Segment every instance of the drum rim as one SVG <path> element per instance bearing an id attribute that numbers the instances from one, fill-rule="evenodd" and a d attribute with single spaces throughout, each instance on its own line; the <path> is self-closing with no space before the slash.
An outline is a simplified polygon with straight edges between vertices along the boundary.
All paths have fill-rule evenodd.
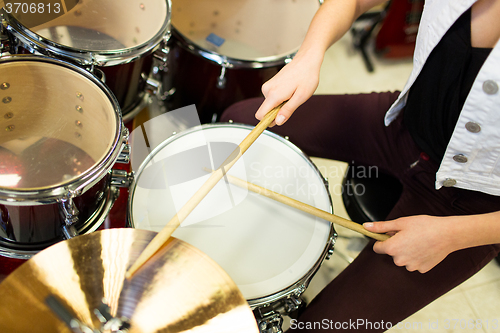
<path id="1" fill-rule="evenodd" d="M 106 96 L 112 105 L 116 123 L 116 130 L 111 146 L 104 157 L 84 172 L 77 178 L 63 183 L 58 186 L 53 185 L 39 188 L 33 188 L 17 189 L 0 186 L 0 204 L 29 206 L 32 205 L 53 203 L 69 197 L 75 197 L 86 191 L 102 179 L 115 163 L 122 149 L 123 145 L 128 138 L 128 129 L 124 128 L 120 107 L 113 93 L 96 77 L 86 70 L 68 62 L 61 60 L 43 56 L 25 55 L 16 55 L 14 56 L 7 56 L 0 58 L 0 64 L 12 62 L 42 62 L 57 66 L 61 66 L 77 73 L 84 77 L 99 88 Z"/>
<path id="2" fill-rule="evenodd" d="M 13 16 L 6 13 L 4 9 L 0 7 L 0 16 L 6 21 L 7 25 L 6 30 L 10 31 L 14 36 L 21 40 L 22 44 L 31 48 L 30 52 L 36 51 L 46 56 L 51 56 L 60 57 L 77 63 L 84 66 L 88 66 L 93 65 L 106 67 L 129 63 L 141 58 L 155 51 L 159 48 L 162 41 L 168 41 L 170 34 L 171 10 L 171 0 L 165 0 L 167 7 L 165 19 L 161 28 L 152 38 L 144 43 L 133 47 L 113 50 L 83 50 L 60 44 L 37 34 L 29 29 Z"/>
<path id="3" fill-rule="evenodd" d="M 260 57 L 253 60 L 240 59 L 223 55 L 203 48 L 193 42 L 172 26 L 172 33 L 177 39 L 177 44 L 187 51 L 195 55 L 203 57 L 203 58 L 226 68 L 255 68 L 253 69 L 273 67 L 283 65 L 288 63 L 292 60 L 299 48 L 298 46 L 292 53 L 266 57 Z"/>
<path id="4" fill-rule="evenodd" d="M 249 299 L 247 300 L 252 309 L 260 306 L 267 305 L 283 300 L 286 297 L 292 295 L 300 296 L 305 290 L 311 280 L 325 259 L 327 259 L 329 254 L 333 249 L 337 236 L 333 223 L 330 224 L 328 239 L 321 255 L 306 273 L 296 282 L 270 295 Z M 127 226 L 135 228 L 133 217 L 133 200 L 138 180 L 149 162 L 166 146 L 175 140 L 181 137 L 206 128 L 228 127 L 235 128 L 240 128 L 248 130 L 252 130 L 254 127 L 250 125 L 237 123 L 210 123 L 196 126 L 175 134 L 165 140 L 152 150 L 141 164 L 136 172 L 134 172 L 134 177 L 129 189 L 129 196 L 127 206 Z M 316 165 L 312 161 L 302 150 L 288 140 L 279 135 L 266 129 L 263 133 L 285 144 L 290 148 L 301 156 L 313 169 L 323 181 L 327 195 L 330 208 L 328 212 L 333 213 L 333 204 L 330 192 L 328 189 L 328 182 L 323 176 Z"/>

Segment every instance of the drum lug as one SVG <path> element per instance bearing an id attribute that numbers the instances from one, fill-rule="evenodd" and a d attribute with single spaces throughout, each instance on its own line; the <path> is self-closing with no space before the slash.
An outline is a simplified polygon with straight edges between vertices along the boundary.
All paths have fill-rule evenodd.
<path id="1" fill-rule="evenodd" d="M 175 86 L 168 90 L 167 91 L 163 85 L 163 82 L 161 72 L 166 73 L 168 72 L 168 57 L 170 53 L 170 48 L 167 44 L 170 37 L 170 33 L 169 35 L 164 37 L 164 46 L 153 54 L 154 60 L 153 69 L 152 73 L 155 78 L 160 77 L 160 79 L 148 78 L 142 78 L 146 80 L 147 91 L 157 96 L 158 100 L 164 101 L 170 98 L 176 91 Z"/>
<path id="2" fill-rule="evenodd" d="M 254 312 L 260 333 L 283 333 L 282 327 L 283 323 L 283 319 L 280 313 L 273 310 L 269 311 L 270 312 L 263 313 L 264 308 L 258 308 L 254 310 Z"/>
<path id="3" fill-rule="evenodd" d="M 127 143 L 130 135 L 130 131 L 129 130 L 127 127 L 124 127 L 122 133 L 122 138 L 124 143 Z"/>
<path id="4" fill-rule="evenodd" d="M 2 17 L 0 24 L 0 56 L 11 54 L 9 52 L 9 39 L 7 33 L 6 35 L 6 30 L 5 25 L 6 27 L 6 22 Z"/>
<path id="5" fill-rule="evenodd" d="M 321 177 L 323 178 L 323 182 L 326 188 L 328 189 L 329 187 L 329 182 L 328 178 L 322 175 Z"/>
<path id="6" fill-rule="evenodd" d="M 161 95 L 158 96 L 158 99 L 163 101 L 167 100 L 176 93 L 176 89 L 177 88 L 173 87 L 167 91 L 163 91 Z"/>
<path id="7" fill-rule="evenodd" d="M 143 78 L 146 82 L 146 91 L 151 95 L 155 95 L 161 100 L 165 100 L 169 95 L 169 91 L 165 94 L 163 89 L 163 85 L 161 81 L 156 79 L 150 76 L 146 78 L 144 74 L 143 73 Z"/>
<path id="8" fill-rule="evenodd" d="M 164 36 L 163 37 L 163 45 L 167 46 L 169 42 L 171 37 L 172 33 L 170 29 L 168 29 L 168 30 Z"/>
<path id="9" fill-rule="evenodd" d="M 284 306 L 287 313 L 290 313 L 299 309 L 303 303 L 303 301 L 300 296 L 305 290 L 305 286 L 301 286 L 301 291 L 299 291 L 297 295 L 291 295 L 290 297 L 286 299 Z"/>
<path id="10" fill-rule="evenodd" d="M 130 328 L 130 322 L 127 318 L 123 317 L 119 318 L 113 317 L 111 313 L 111 309 L 107 303 L 106 299 L 103 298 L 100 305 L 95 309 L 94 308 L 94 313 L 98 319 L 101 323 L 101 330 L 98 332 L 108 332 L 123 333 L 127 332 Z"/>
<path id="11" fill-rule="evenodd" d="M 144 80 L 145 78 L 146 84 L 146 91 L 152 95 L 161 95 L 162 93 L 162 83 L 158 80 L 154 78 L 150 77 L 143 77 Z"/>
<path id="12" fill-rule="evenodd" d="M 106 83 L 106 76 L 104 72 L 100 69 L 92 65 L 90 72 L 94 74 L 101 82 Z"/>
<path id="13" fill-rule="evenodd" d="M 130 162 L 130 145 L 128 144 L 123 144 L 123 147 L 116 161 L 116 163 L 127 164 Z"/>
<path id="14" fill-rule="evenodd" d="M 63 235 L 65 239 L 70 239 L 75 237 L 78 236 L 78 233 L 75 227 L 76 226 L 72 226 L 64 225 L 62 228 Z"/>
<path id="15" fill-rule="evenodd" d="M 175 88 L 171 88 L 170 90 L 166 91 L 163 89 L 163 83 L 160 81 L 151 77 L 147 77 L 149 78 L 144 78 L 146 81 L 146 91 L 151 95 L 156 95 L 159 100 L 163 100 L 163 101 L 167 99 L 174 94 L 176 90 Z"/>
<path id="16" fill-rule="evenodd" d="M 219 89 L 225 89 L 227 81 L 225 76 L 226 74 L 226 68 L 231 66 L 230 65 L 229 62 L 225 59 L 221 65 L 222 66 L 220 75 L 219 76 L 217 79 L 217 82 L 216 87 Z"/>
<path id="17" fill-rule="evenodd" d="M 111 172 L 111 184 L 112 186 L 121 187 L 129 187 L 133 180 L 133 173 L 129 173 L 125 170 L 121 170 L 113 169 Z"/>
<path id="18" fill-rule="evenodd" d="M 68 198 L 64 198 L 58 203 L 61 207 L 61 214 L 65 222 L 66 226 L 70 226 L 78 222 L 79 218 L 78 217 L 79 211 L 74 202 L 73 198 L 75 195 L 71 193 L 69 193 L 67 197 Z"/>
<path id="19" fill-rule="evenodd" d="M 327 253 L 325 257 L 326 260 L 329 260 L 333 254 L 334 253 L 334 249 L 337 237 L 337 235 L 335 232 L 331 237 L 329 241 Z"/>
<path id="20" fill-rule="evenodd" d="M 167 71 L 168 65 L 168 56 L 170 52 L 170 47 L 166 46 L 165 46 L 153 54 L 154 58 L 160 62 L 154 66 L 156 72 L 163 71 Z"/>
<path id="21" fill-rule="evenodd" d="M 103 70 L 102 70 L 97 66 L 102 66 L 106 64 L 101 62 L 100 62 L 96 59 L 95 55 L 91 52 L 90 51 L 89 56 L 90 60 L 86 61 L 83 62 L 82 65 L 85 66 L 86 70 L 93 74 L 96 77 L 103 83 L 106 83 L 106 76 Z M 57 54 L 53 56 L 57 56 Z"/>

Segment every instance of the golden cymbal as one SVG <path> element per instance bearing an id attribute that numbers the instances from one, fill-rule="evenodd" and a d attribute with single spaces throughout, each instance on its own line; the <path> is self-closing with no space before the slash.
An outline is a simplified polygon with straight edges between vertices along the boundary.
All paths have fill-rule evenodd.
<path id="1" fill-rule="evenodd" d="M 137 229 L 109 229 L 73 238 L 56 244 L 39 253 L 7 277 L 0 285 L 0 332 L 79 332 L 121 332 L 109 328 L 111 321 L 107 321 L 94 309 L 102 309 L 104 299 L 109 308 L 109 314 L 131 333 L 178 332 L 257 333 L 258 329 L 253 313 L 235 284 L 217 264 L 196 248 L 174 237 L 130 280 L 125 280 L 125 273 L 156 233 Z M 83 330 L 76 326 L 71 330 L 64 316 L 72 318 L 71 325 L 80 323 Z M 54 303 L 61 308 L 60 312 L 54 310 Z"/>

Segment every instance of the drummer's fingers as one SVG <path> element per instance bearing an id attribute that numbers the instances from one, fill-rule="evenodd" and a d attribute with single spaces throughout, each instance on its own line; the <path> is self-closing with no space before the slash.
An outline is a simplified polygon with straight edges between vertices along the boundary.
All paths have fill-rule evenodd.
<path id="1" fill-rule="evenodd" d="M 291 96 L 282 95 L 278 97 L 276 94 L 269 94 L 267 97 L 265 94 L 265 98 L 263 102 L 260 106 L 255 115 L 256 119 L 262 120 L 265 115 L 271 110 L 286 100 Z"/>
<path id="2" fill-rule="evenodd" d="M 275 123 L 279 126 L 283 125 L 292 115 L 299 106 L 305 102 L 309 96 L 302 94 L 298 88 L 290 99 L 284 104 L 276 116 Z"/>
<path id="3" fill-rule="evenodd" d="M 284 124 L 291 116 L 293 113 L 308 97 L 301 93 L 299 93 L 300 89 L 297 89 L 294 94 L 292 94 L 290 98 L 279 98 L 268 96 L 270 97 L 266 98 L 257 111 L 255 115 L 257 119 L 261 120 L 268 112 L 281 103 L 289 99 L 281 108 L 277 115 L 275 121 L 268 127 L 272 127 L 276 124 L 280 126 Z"/>
<path id="4" fill-rule="evenodd" d="M 263 96 L 267 98 L 274 85 L 274 79 L 276 78 L 271 78 L 271 79 L 267 81 L 262 85 L 261 90 L 263 94 Z"/>

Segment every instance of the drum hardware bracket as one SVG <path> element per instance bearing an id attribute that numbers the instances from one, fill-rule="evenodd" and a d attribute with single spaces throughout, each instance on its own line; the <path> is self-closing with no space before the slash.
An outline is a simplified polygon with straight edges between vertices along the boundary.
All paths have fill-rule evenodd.
<path id="1" fill-rule="evenodd" d="M 9 55 L 9 40 L 8 36 L 5 32 L 6 29 L 4 28 L 6 24 L 5 20 L 2 18 L 1 17 L 0 24 L 0 56 L 7 55 Z"/>
<path id="2" fill-rule="evenodd" d="M 151 95 L 162 96 L 163 92 L 163 89 L 162 82 L 150 76 L 148 78 L 143 72 L 142 75 L 142 79 L 146 81 L 146 86 L 145 90 Z"/>
<path id="3" fill-rule="evenodd" d="M 109 306 L 106 302 L 106 299 L 103 298 L 100 305 L 95 309 L 94 308 L 94 313 L 101 323 L 101 327 L 100 332 L 119 333 L 126 333 L 130 328 L 130 324 L 128 319 L 124 317 L 120 318 L 113 317 L 111 314 L 111 310 Z"/>
<path id="4" fill-rule="evenodd" d="M 124 164 L 128 164 L 130 161 L 130 155 L 131 149 L 129 144 L 128 143 L 129 136 L 130 134 L 129 129 L 125 127 L 122 132 L 122 147 L 120 152 L 117 158 L 116 163 Z"/>
<path id="5" fill-rule="evenodd" d="M 217 82 L 216 87 L 219 89 L 224 89 L 226 86 L 227 81 L 225 76 L 226 72 L 226 69 L 229 64 L 226 59 L 224 62 L 222 65 L 221 72 L 218 78 L 217 77 Z"/>
<path id="6" fill-rule="evenodd" d="M 74 202 L 73 197 L 76 197 L 75 193 L 73 193 L 69 192 L 66 198 L 61 199 L 59 203 L 62 209 L 61 210 L 61 214 L 67 226 L 70 226 L 77 222 L 78 222 L 79 218 L 78 217 L 79 211 Z"/>
<path id="7" fill-rule="evenodd" d="M 327 255 L 326 255 L 325 259 L 328 260 L 330 259 L 334 252 L 334 248 L 336 243 L 337 235 L 338 237 L 337 233 L 334 233 L 334 234 L 330 239 Z"/>
<path id="8" fill-rule="evenodd" d="M 128 318 L 116 318 L 111 315 L 109 306 L 105 303 L 105 299 L 102 300 L 100 305 L 92 311 L 101 323 L 101 329 L 92 329 L 73 316 L 66 307 L 55 295 L 49 295 L 45 300 L 46 304 L 59 319 L 65 323 L 72 332 L 77 333 L 124 333 L 128 332 L 130 328 L 130 324 Z"/>
<path id="9" fill-rule="evenodd" d="M 283 318 L 280 313 L 273 310 L 269 311 L 270 312 L 263 313 L 264 308 L 258 308 L 254 310 L 254 312 L 260 333 L 283 333 L 282 327 L 283 323 Z"/>
<path id="10" fill-rule="evenodd" d="M 92 65 L 90 70 L 89 71 L 95 75 L 101 82 L 106 83 L 106 76 L 104 72 L 99 68 L 98 68 L 93 65 Z"/>
<path id="11" fill-rule="evenodd" d="M 297 294 L 293 294 L 288 298 L 286 300 L 284 306 L 286 313 L 290 313 L 299 309 L 303 302 L 303 301 L 300 295 L 306 290 L 305 286 L 301 286 L 297 292 L 295 293 Z"/>
<path id="12" fill-rule="evenodd" d="M 130 187 L 131 184 L 134 178 L 133 173 L 128 173 L 127 171 L 123 170 L 119 170 L 113 169 L 111 173 L 111 184 L 112 186 L 121 187 Z"/>
<path id="13" fill-rule="evenodd" d="M 165 91 L 163 88 L 163 83 L 160 81 L 150 76 L 151 77 L 145 78 L 146 82 L 146 90 L 150 95 L 154 95 L 157 96 L 158 100 L 164 101 L 166 100 L 174 94 L 176 90 L 175 87 L 170 89 L 170 90 Z"/>
<path id="14" fill-rule="evenodd" d="M 165 46 L 168 45 L 169 42 L 172 34 L 170 27 L 166 32 L 163 37 L 163 42 Z"/>
<path id="15" fill-rule="evenodd" d="M 124 144 L 122 149 L 116 161 L 116 163 L 124 164 L 128 164 L 130 161 L 130 145 L 128 144 Z"/>
<path id="16" fill-rule="evenodd" d="M 79 235 L 78 231 L 76 230 L 75 226 L 71 225 L 64 225 L 62 228 L 63 235 L 65 239 L 70 239 L 75 237 Z"/>
<path id="17" fill-rule="evenodd" d="M 218 118 L 218 114 L 216 113 L 214 113 L 212 114 L 211 123 L 216 123 Z"/>
<path id="18" fill-rule="evenodd" d="M 167 91 L 165 91 L 159 96 L 158 97 L 159 100 L 163 101 L 167 100 L 176 93 L 176 89 L 177 88 L 173 87 Z"/>
<path id="19" fill-rule="evenodd" d="M 106 77 L 105 73 L 97 66 L 104 65 L 102 62 L 97 61 L 95 56 L 91 51 L 89 54 L 90 60 L 83 63 L 82 63 L 88 71 L 96 76 L 102 83 L 106 83 Z M 57 57 L 57 53 L 55 56 Z"/>
<path id="20" fill-rule="evenodd" d="M 170 52 L 170 47 L 166 46 L 165 46 L 153 54 L 154 58 L 160 62 L 158 64 L 153 67 L 157 68 L 157 72 L 162 71 L 166 72 L 168 69 L 168 56 Z"/>
<path id="21" fill-rule="evenodd" d="M 73 317 L 73 316 L 66 307 L 55 295 L 50 295 L 45 299 L 45 303 L 60 320 L 64 322 L 71 331 L 75 333 L 98 333 L 98 331 L 94 330 L 87 326 L 77 319 Z"/>

